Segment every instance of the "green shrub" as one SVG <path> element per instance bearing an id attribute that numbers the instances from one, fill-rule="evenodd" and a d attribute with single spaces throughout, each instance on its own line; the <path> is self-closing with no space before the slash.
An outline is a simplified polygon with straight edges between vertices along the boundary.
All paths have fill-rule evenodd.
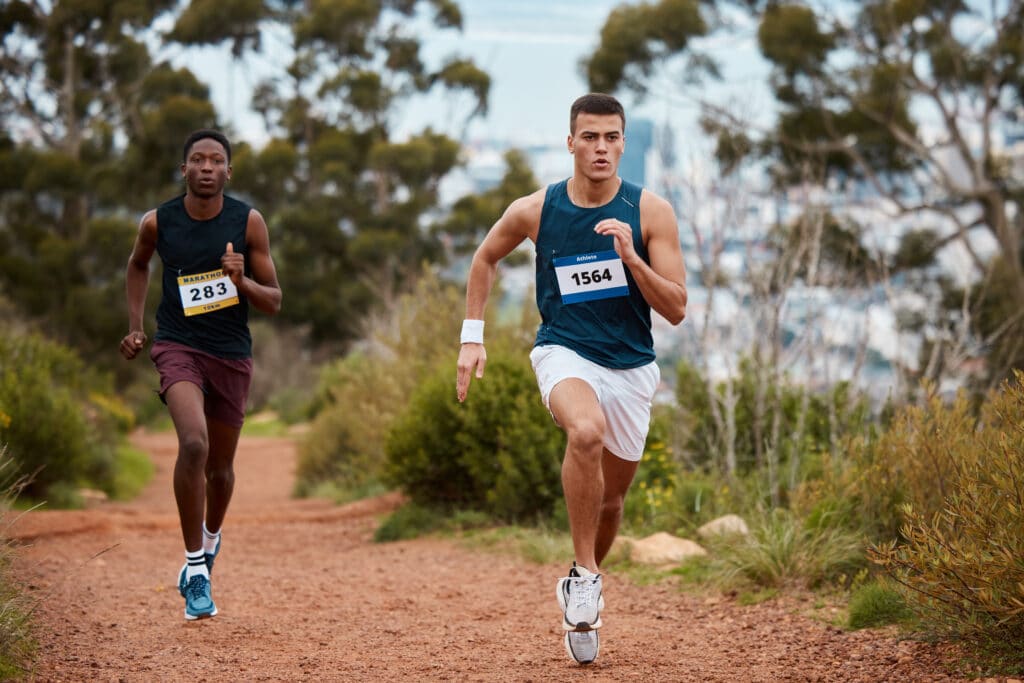
<path id="1" fill-rule="evenodd" d="M 737 579 L 748 581 L 758 586 L 772 588 L 793 585 L 815 588 L 843 576 L 849 576 L 867 564 L 863 543 L 859 536 L 840 528 L 809 525 L 791 512 L 783 509 L 776 509 L 756 515 L 750 524 L 750 535 L 711 539 L 708 543 L 717 573 L 726 583 Z"/>
<path id="2" fill-rule="evenodd" d="M 417 503 L 451 509 L 467 507 L 481 510 L 507 521 L 547 518 L 561 498 L 560 465 L 565 440 L 541 401 L 526 353 L 503 351 L 500 346 L 489 354 L 486 375 L 482 380 L 474 380 L 466 404 L 457 403 L 454 393 L 454 358 L 421 385 L 410 398 L 407 410 L 391 425 L 386 448 L 388 458 L 387 481 L 402 488 Z"/>
<path id="3" fill-rule="evenodd" d="M 740 360 L 737 374 L 731 385 L 732 398 L 727 398 L 727 384 L 718 383 L 712 395 L 707 382 L 696 367 L 683 360 L 676 368 L 676 397 L 679 408 L 679 430 L 685 434 L 685 448 L 688 461 L 697 466 L 725 472 L 728 468 L 722 457 L 731 438 L 736 460 L 736 473 L 741 475 L 762 469 L 766 464 L 769 448 L 774 448 L 779 464 L 786 464 L 786 470 L 798 473 L 805 469 L 801 461 L 809 454 L 830 451 L 834 438 L 862 430 L 869 415 L 869 402 L 844 382 L 837 383 L 826 393 L 812 393 L 800 384 L 768 382 L 752 358 L 746 357 Z M 768 445 L 767 440 L 778 420 L 779 443 Z M 732 431 L 728 428 L 726 413 L 729 402 L 734 403 Z"/>
<path id="4" fill-rule="evenodd" d="M 274 324 L 268 319 L 263 318 L 250 321 L 253 346 L 254 373 L 248 396 L 247 411 L 255 413 L 270 409 L 287 425 L 309 420 L 318 369 L 317 360 L 310 351 L 309 330 L 304 327 L 288 327 Z"/>
<path id="5" fill-rule="evenodd" d="M 139 494 L 152 477 L 154 470 L 154 465 L 149 455 L 126 444 L 122 444 L 116 450 L 116 459 L 117 465 L 111 482 L 109 494 L 113 500 L 130 500 Z"/>
<path id="6" fill-rule="evenodd" d="M 451 355 L 456 351 L 462 310 L 461 295 L 454 287 L 446 286 L 428 272 L 421 278 L 414 292 L 400 298 L 392 309 L 369 321 L 367 334 L 362 344 L 347 356 L 323 368 L 314 401 L 315 416 L 300 446 L 296 483 L 296 495 L 308 495 L 327 481 L 340 490 L 366 489 L 381 479 L 385 460 L 384 451 L 389 427 L 423 377 L 444 364 L 454 377 L 455 362 Z"/>
<path id="7" fill-rule="evenodd" d="M 928 520 L 940 511 L 954 484 L 962 454 L 973 452 L 977 419 L 973 404 L 963 397 L 947 408 L 932 387 L 925 387 L 926 397 L 924 405 L 905 406 L 897 410 L 885 431 L 876 436 L 858 435 L 848 441 L 845 458 L 832 458 L 827 454 L 823 454 L 820 477 L 803 483 L 794 498 L 794 508 L 809 517 L 828 516 L 837 524 L 866 533 L 870 539 L 881 542 L 901 538 L 901 528 L 906 520 L 903 510 L 907 505 Z"/>
<path id="8" fill-rule="evenodd" d="M 120 436 L 132 426 L 133 418 L 129 410 L 109 391 L 108 382 L 90 372 L 72 351 L 37 336 L 16 336 L 0 335 L 0 440 L 8 445 L 19 474 L 32 476 L 23 494 L 32 499 L 50 499 L 51 505 L 67 495 L 51 496 L 51 490 L 72 489 L 81 485 L 90 485 L 109 492 L 116 467 L 115 452 Z"/>
<path id="9" fill-rule="evenodd" d="M 378 528 L 373 539 L 378 542 L 385 542 L 410 539 L 415 538 L 438 531 L 461 534 L 487 533 L 476 531 L 493 526 L 493 521 L 489 515 L 473 510 L 466 509 L 454 512 L 421 505 L 411 502 L 403 505 L 390 514 Z"/>
<path id="10" fill-rule="evenodd" d="M 379 479 L 384 460 L 384 438 L 389 424 L 402 405 L 405 378 L 395 373 L 391 363 L 380 358 L 357 352 L 325 368 L 321 381 L 331 400 L 314 419 L 300 445 L 295 492 L 302 497 L 308 495 L 321 484 L 329 482 L 341 489 L 360 489 Z"/>
<path id="11" fill-rule="evenodd" d="M 413 503 L 408 503 L 393 511 L 376 530 L 374 536 L 375 542 L 389 542 L 412 539 L 442 528 L 445 522 L 444 515 L 435 509 Z"/>
<path id="12" fill-rule="evenodd" d="M 545 524 L 526 527 L 511 525 L 493 526 L 468 532 L 462 536 L 462 541 L 465 546 L 475 549 L 484 549 L 490 553 L 511 554 L 536 564 L 549 564 L 562 561 L 573 553 L 571 536 L 565 531 L 553 530 Z"/>
<path id="13" fill-rule="evenodd" d="M 854 630 L 908 622 L 913 615 L 902 593 L 887 582 L 878 580 L 865 583 L 855 588 L 851 593 L 849 600 L 847 626 Z"/>
<path id="14" fill-rule="evenodd" d="M 728 499 L 729 490 L 724 478 L 690 469 L 681 461 L 677 448 L 675 419 L 679 416 L 676 411 L 665 406 L 656 406 L 645 446 L 645 451 L 624 502 L 623 529 L 634 533 L 647 534 L 658 531 L 687 535 L 704 523 L 719 515 L 734 511 Z"/>
<path id="15" fill-rule="evenodd" d="M 907 521 L 901 529 L 905 543 L 888 542 L 871 548 L 872 558 L 905 588 L 908 600 L 926 626 L 938 632 L 969 639 L 981 645 L 1003 643 L 1024 654 L 1024 420 L 1024 373 L 1017 372 L 1014 379 L 988 395 L 977 421 L 969 418 L 968 399 L 962 392 L 948 408 L 933 394 L 925 409 L 907 409 L 893 426 L 893 439 L 908 449 L 905 460 L 920 460 L 919 466 L 936 488 L 935 499 L 919 502 L 912 497 L 904 509 Z"/>

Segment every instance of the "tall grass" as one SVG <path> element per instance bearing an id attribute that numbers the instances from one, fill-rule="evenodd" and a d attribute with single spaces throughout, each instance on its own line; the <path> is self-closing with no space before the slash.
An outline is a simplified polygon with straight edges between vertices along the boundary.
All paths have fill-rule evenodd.
<path id="1" fill-rule="evenodd" d="M 721 537 L 710 541 L 713 573 L 726 583 L 749 582 L 761 587 L 782 588 L 789 586 L 816 588 L 844 576 L 851 576 L 867 564 L 864 543 L 859 535 L 839 527 L 810 525 L 789 510 L 776 509 L 762 512 L 750 522 L 750 535 Z"/>
<path id="2" fill-rule="evenodd" d="M 14 501 L 27 482 L 25 478 L 17 479 L 12 476 L 13 462 L 8 455 L 6 446 L 0 446 L 0 680 L 15 680 L 26 675 L 36 646 L 31 635 L 31 603 L 13 579 L 13 562 L 15 549 L 8 539 L 8 531 L 21 513 L 14 510 Z"/>

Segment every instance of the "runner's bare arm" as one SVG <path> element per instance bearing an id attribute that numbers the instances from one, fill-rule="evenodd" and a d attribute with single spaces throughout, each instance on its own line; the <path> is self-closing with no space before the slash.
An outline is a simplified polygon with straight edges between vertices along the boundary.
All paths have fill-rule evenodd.
<path id="1" fill-rule="evenodd" d="M 684 318 L 687 300 L 687 292 L 685 282 L 685 267 L 679 242 L 677 221 L 672 207 L 666 200 L 645 190 L 641 196 L 640 205 L 640 220 L 650 262 L 649 267 L 634 250 L 630 226 L 614 219 L 603 220 L 594 227 L 596 232 L 613 236 L 615 240 L 615 249 L 632 275 L 645 299 L 652 308 L 673 325 L 679 324 Z"/>
<path id="2" fill-rule="evenodd" d="M 144 311 L 149 279 L 149 264 L 156 247 L 157 224 L 156 211 L 152 210 L 145 214 L 141 220 L 135 242 L 126 269 L 126 294 L 129 317 L 129 332 L 120 342 L 119 350 L 126 359 L 132 360 L 145 345 L 147 339 L 144 330 Z"/>
<path id="3" fill-rule="evenodd" d="M 465 318 L 475 320 L 483 320 L 488 297 L 495 278 L 499 261 L 510 253 L 526 239 L 536 240 L 546 190 L 542 189 L 513 201 L 488 233 L 474 254 L 467 281 Z M 482 379 L 486 362 L 486 354 L 483 344 L 465 343 L 461 346 L 457 369 L 457 397 L 460 402 L 465 400 L 473 374 Z"/>
<path id="4" fill-rule="evenodd" d="M 233 250 L 232 244 L 226 245 L 226 252 L 222 258 L 222 268 L 235 284 L 241 294 L 245 295 L 255 308 L 268 314 L 276 314 L 281 309 L 282 295 L 270 250 L 269 233 L 265 220 L 256 209 L 250 209 L 246 229 L 246 242 L 251 278 L 244 275 L 244 257 Z"/>

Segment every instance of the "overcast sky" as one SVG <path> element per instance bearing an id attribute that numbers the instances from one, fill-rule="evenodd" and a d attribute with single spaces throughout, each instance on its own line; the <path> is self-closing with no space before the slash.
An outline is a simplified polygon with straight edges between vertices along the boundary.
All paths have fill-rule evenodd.
<path id="1" fill-rule="evenodd" d="M 460 0 L 463 16 L 463 32 L 433 30 L 426 21 L 420 24 L 424 60 L 434 65 L 453 53 L 470 57 L 492 77 L 489 115 L 471 124 L 466 141 L 486 139 L 520 146 L 530 144 L 561 144 L 568 131 L 568 109 L 574 99 L 588 90 L 578 63 L 597 46 L 602 25 L 619 0 L 518 0 L 514 3 L 491 0 Z M 180 54 L 173 61 L 190 67 L 211 86 L 213 101 L 220 115 L 243 138 L 259 146 L 267 139 L 261 120 L 248 109 L 253 87 L 261 78 L 280 69 L 283 62 L 281 51 L 288 47 L 271 36 L 264 41 L 265 53 L 239 63 L 228 58 L 226 49 L 194 49 Z M 757 52 L 752 30 L 726 42 L 705 41 L 702 47 L 727 63 L 727 85 L 714 88 L 720 98 L 735 98 L 738 106 L 758 108 L 770 105 L 763 82 L 767 71 Z M 682 87 L 670 70 L 642 104 L 635 103 L 628 94 L 620 94 L 630 116 L 644 116 L 660 123 L 669 119 L 685 138 L 688 131 L 695 133 L 696 97 L 707 94 Z M 469 103 L 468 96 L 450 101 L 438 96 L 419 99 L 394 119 L 397 138 L 422 130 L 427 125 L 458 138 Z"/>

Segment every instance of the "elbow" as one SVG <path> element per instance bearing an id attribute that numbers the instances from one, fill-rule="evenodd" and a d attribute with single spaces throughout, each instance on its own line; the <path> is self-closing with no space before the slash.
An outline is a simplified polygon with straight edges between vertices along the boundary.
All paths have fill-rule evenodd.
<path id="1" fill-rule="evenodd" d="M 279 295 L 261 303 L 261 304 L 256 307 L 262 312 L 268 315 L 275 316 L 281 311 L 282 297 Z"/>
<path id="2" fill-rule="evenodd" d="M 685 288 L 681 290 L 681 295 L 667 316 L 665 316 L 670 323 L 674 326 L 682 323 L 686 315 L 686 308 L 688 301 L 688 297 Z"/>

